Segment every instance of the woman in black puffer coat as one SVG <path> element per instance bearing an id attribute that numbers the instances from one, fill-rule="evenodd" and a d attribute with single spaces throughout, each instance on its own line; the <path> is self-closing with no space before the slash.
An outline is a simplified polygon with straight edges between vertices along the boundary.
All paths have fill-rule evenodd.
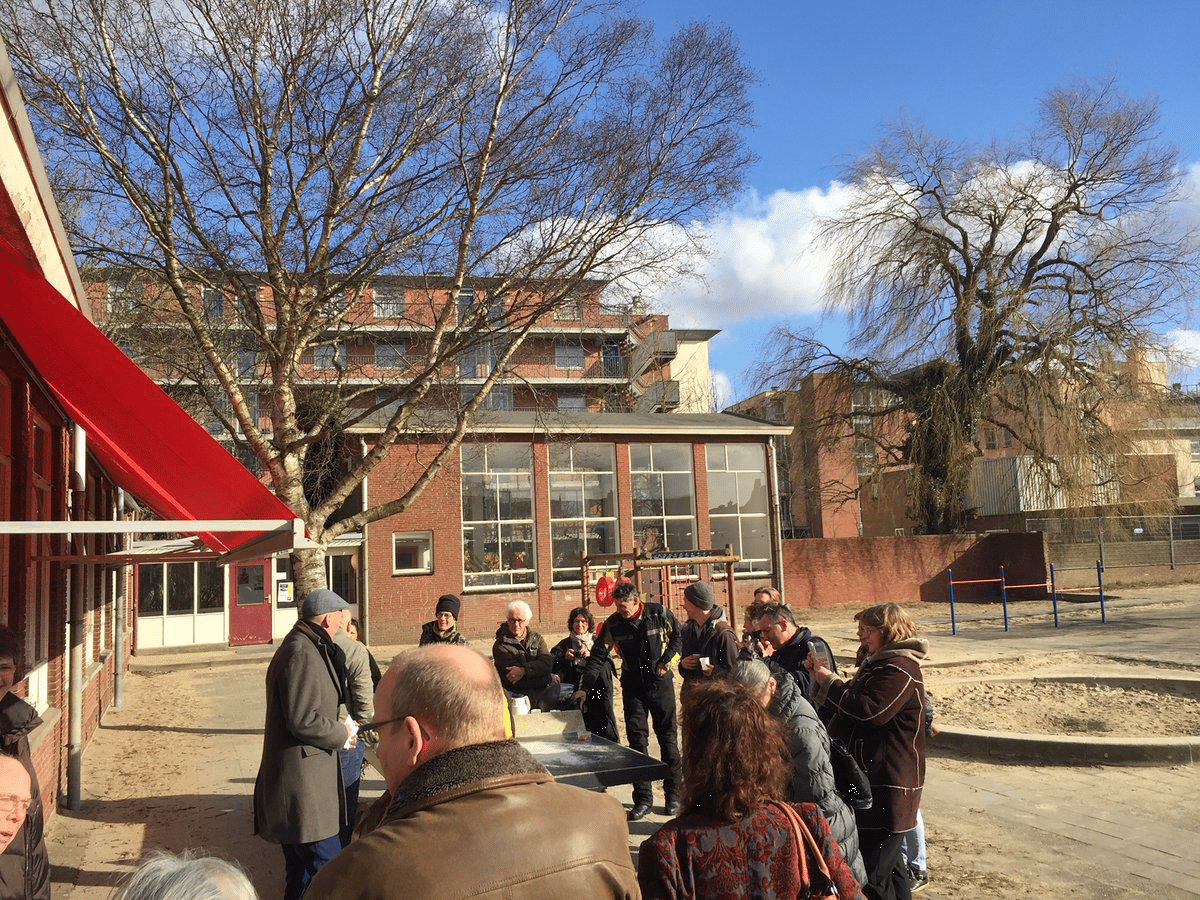
<path id="1" fill-rule="evenodd" d="M 772 716 L 782 723 L 792 759 L 792 773 L 787 800 L 793 803 L 808 802 L 815 803 L 829 822 L 832 835 L 841 848 L 853 874 L 861 883 L 865 881 L 865 870 L 860 852 L 855 815 L 837 791 L 830 758 L 829 736 L 824 726 L 794 680 L 781 670 L 774 672 L 761 659 L 740 660 L 735 667 L 735 677 L 762 699 Z"/>

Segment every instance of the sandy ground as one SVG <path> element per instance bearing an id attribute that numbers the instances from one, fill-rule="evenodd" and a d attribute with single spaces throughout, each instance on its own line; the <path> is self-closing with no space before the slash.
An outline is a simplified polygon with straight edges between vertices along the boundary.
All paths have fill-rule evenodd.
<path id="1" fill-rule="evenodd" d="M 239 861 L 248 870 L 263 898 L 278 897 L 282 887 L 280 850 L 251 835 L 251 794 L 261 746 L 263 660 L 203 669 L 129 675 L 125 707 L 107 714 L 101 733 L 85 755 L 85 802 L 82 811 L 58 813 L 49 832 L 56 898 L 107 898 L 113 884 L 149 850 L 203 847 Z M 935 749 L 929 763 L 925 806 L 930 864 L 936 881 L 921 897 L 993 900 L 1055 896 L 1100 900 L 1109 897 L 1198 897 L 1200 893 L 1173 893 L 1115 884 L 1110 874 L 1093 883 L 1078 872 L 1062 872 L 1061 860 L 1079 856 L 1071 842 L 1015 825 L 984 805 L 966 804 L 944 785 L 963 782 L 1025 784 L 1034 799 L 1064 778 L 1062 771 L 938 758 Z M 1130 693 L 1086 692 L 1081 689 L 993 685 L 979 692 L 969 686 L 981 677 L 1046 674 L 1104 667 L 1127 674 L 1129 665 L 1070 654 L 1044 659 L 1011 659 L 974 666 L 929 667 L 928 676 L 943 722 L 1029 731 L 1033 709 L 1047 730 L 1069 730 L 1082 723 L 1104 733 L 1145 733 L 1148 721 L 1173 733 L 1200 733 L 1197 703 Z M 1197 769 L 1154 769 L 1132 778 L 1127 770 L 1104 768 L 1071 773 L 1080 780 L 1074 790 L 1098 797 L 1183 832 L 1194 831 Z M 853 629 L 847 610 L 818 610 L 806 616 L 817 632 L 829 635 L 840 658 L 850 655 Z M 665 819 L 656 815 L 631 827 L 631 852 Z M 1157 798 L 1147 786 L 1157 783 L 1191 785 L 1191 800 L 1176 790 Z M 377 778 L 367 783 L 363 795 L 369 799 L 383 787 Z M 627 786 L 612 793 L 628 804 L 631 795 Z M 1134 667 L 1165 674 L 1162 665 Z"/>

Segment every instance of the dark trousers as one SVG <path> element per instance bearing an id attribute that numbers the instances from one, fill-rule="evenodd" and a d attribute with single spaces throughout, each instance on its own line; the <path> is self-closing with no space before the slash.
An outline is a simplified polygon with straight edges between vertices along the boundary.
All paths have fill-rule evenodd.
<path id="1" fill-rule="evenodd" d="M 905 833 L 895 833 L 874 829 L 859 829 L 860 849 L 867 875 L 867 881 L 863 886 L 865 894 L 872 900 L 911 900 L 907 867 L 901 863 L 900 855 Z"/>
<path id="2" fill-rule="evenodd" d="M 366 745 L 360 740 L 354 749 L 339 751 L 339 756 L 346 807 L 347 823 L 341 827 L 338 837 L 342 848 L 348 846 L 351 841 L 357 817 L 362 768 Z"/>
<path id="3" fill-rule="evenodd" d="M 653 722 L 654 732 L 659 743 L 663 763 L 668 766 L 672 774 L 662 782 L 667 800 L 676 799 L 680 774 L 680 757 L 676 720 L 676 703 L 672 677 L 668 675 L 652 684 L 644 686 L 622 680 L 623 708 L 628 744 L 635 751 L 647 753 L 649 737 L 648 716 Z M 652 782 L 645 781 L 634 783 L 633 803 L 653 803 Z"/>
<path id="4" fill-rule="evenodd" d="M 619 741 L 613 705 L 613 687 L 611 671 L 605 667 L 593 688 L 588 692 L 582 707 L 582 714 L 586 730 L 614 742 Z"/>
<path id="5" fill-rule="evenodd" d="M 336 834 L 316 842 L 282 845 L 285 864 L 285 883 L 284 900 L 301 900 L 307 890 L 310 882 L 320 870 L 341 851 L 340 839 Z"/>

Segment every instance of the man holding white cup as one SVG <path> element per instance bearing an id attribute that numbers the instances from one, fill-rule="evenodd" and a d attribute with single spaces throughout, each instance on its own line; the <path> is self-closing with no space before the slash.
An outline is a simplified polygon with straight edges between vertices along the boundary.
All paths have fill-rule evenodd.
<path id="1" fill-rule="evenodd" d="M 685 682 L 702 677 L 711 677 L 718 674 L 727 675 L 731 673 L 738 654 L 738 637 L 721 606 L 716 605 L 711 583 L 699 580 L 684 589 L 683 604 L 688 620 L 681 629 L 681 658 L 679 672 Z"/>

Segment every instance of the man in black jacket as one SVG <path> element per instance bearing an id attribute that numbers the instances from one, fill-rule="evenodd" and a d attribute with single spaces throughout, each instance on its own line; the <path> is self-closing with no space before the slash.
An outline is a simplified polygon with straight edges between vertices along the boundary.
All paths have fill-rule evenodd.
<path id="1" fill-rule="evenodd" d="M 681 631 L 682 658 L 679 664 L 680 674 L 685 681 L 707 677 L 730 675 L 737 658 L 739 646 L 737 636 L 720 606 L 716 605 L 711 583 L 704 581 L 698 581 L 686 587 L 683 594 L 684 606 L 688 619 Z"/>
<path id="2" fill-rule="evenodd" d="M 791 608 L 783 603 L 766 605 L 755 626 L 764 641 L 775 649 L 770 661 L 792 676 L 814 708 L 820 709 L 815 700 L 815 683 L 813 677 L 804 664 L 811 648 L 824 657 L 823 664 L 833 672 L 837 672 L 836 662 L 829 644 L 822 638 L 813 634 L 808 627 L 798 626 Z"/>
<path id="3" fill-rule="evenodd" d="M 676 815 L 679 810 L 678 786 L 680 777 L 680 758 L 676 722 L 676 706 L 672 669 L 680 650 L 679 627 L 672 613 L 660 604 L 643 602 L 634 584 L 621 584 L 612 592 L 617 613 L 608 617 L 598 631 L 589 661 L 581 679 L 580 689 L 571 697 L 575 703 L 582 702 L 608 665 L 612 648 L 618 645 L 622 661 L 621 679 L 624 718 L 629 746 L 636 751 L 646 754 L 649 744 L 648 714 L 659 743 L 663 761 L 673 773 L 664 780 L 665 810 L 667 815 Z M 653 791 L 651 782 L 638 782 L 634 784 L 633 805 L 627 816 L 630 821 L 640 820 L 649 813 L 653 802 Z"/>

